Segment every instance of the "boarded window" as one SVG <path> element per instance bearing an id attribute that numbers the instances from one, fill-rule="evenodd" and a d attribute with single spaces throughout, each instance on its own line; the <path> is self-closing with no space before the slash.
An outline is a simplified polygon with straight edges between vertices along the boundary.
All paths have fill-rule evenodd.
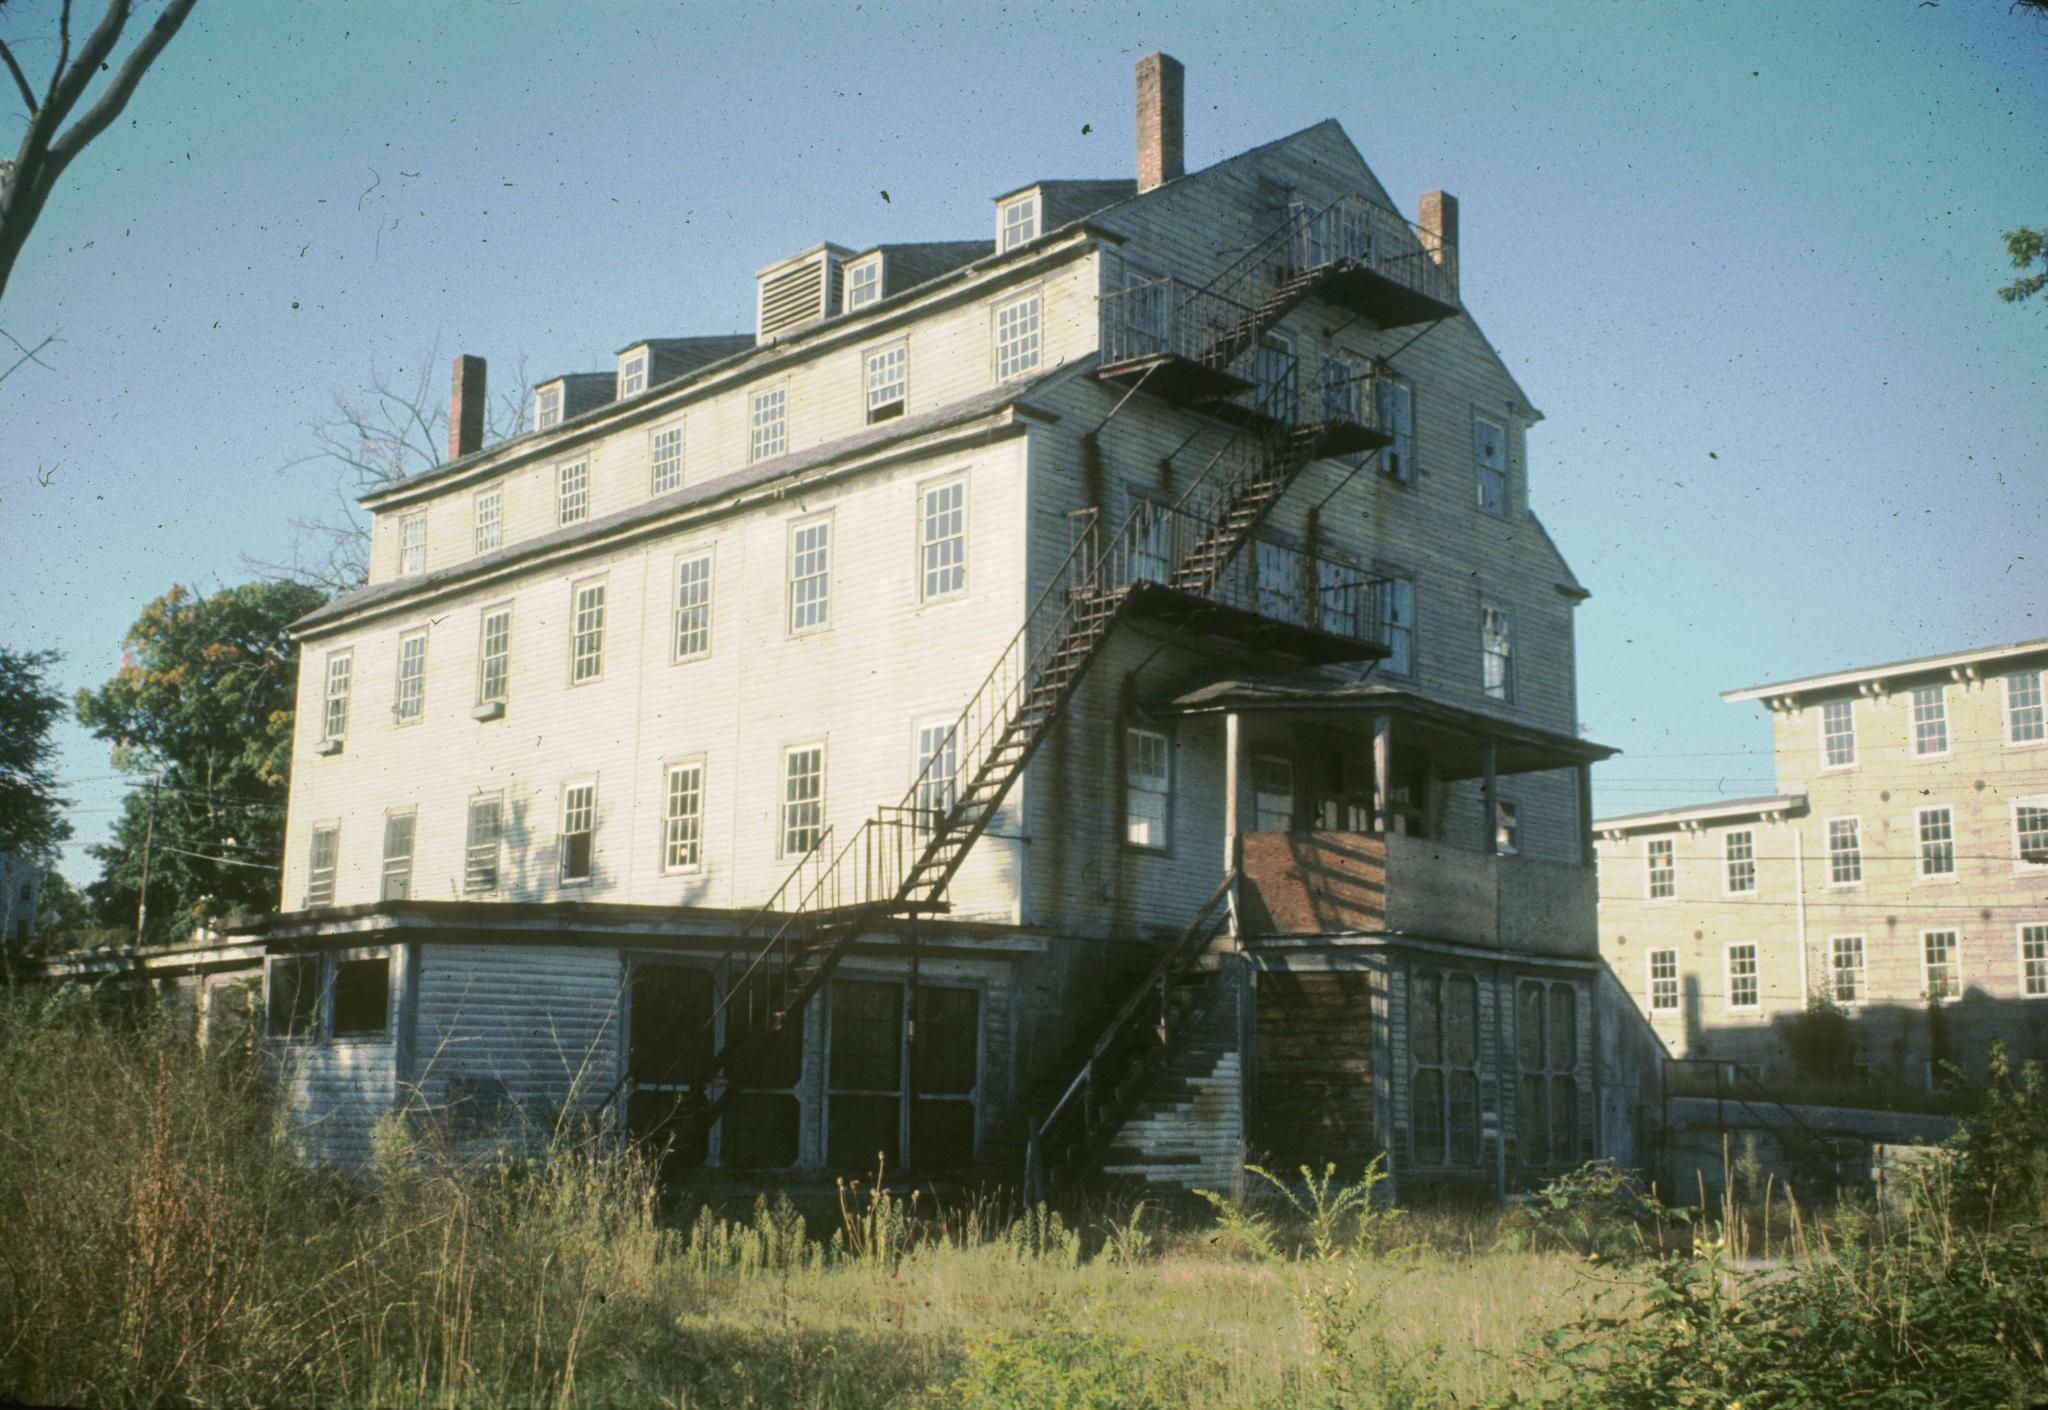
<path id="1" fill-rule="evenodd" d="M 346 960 L 337 964 L 335 972 L 332 1032 L 335 1037 L 365 1037 L 386 1035 L 389 1031 L 390 961 L 386 955 L 372 958 Z"/>
<path id="2" fill-rule="evenodd" d="M 1533 1168 L 1569 1166 L 1579 1159 L 1577 1067 L 1578 1054 L 1577 991 L 1567 983 L 1522 982 L 1517 991 L 1518 1065 L 1521 1070 L 1518 1107 L 1519 1162 Z"/>

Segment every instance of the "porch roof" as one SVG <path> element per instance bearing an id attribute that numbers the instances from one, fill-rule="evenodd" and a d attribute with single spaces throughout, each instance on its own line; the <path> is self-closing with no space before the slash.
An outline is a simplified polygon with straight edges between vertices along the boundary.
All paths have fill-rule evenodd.
<path id="1" fill-rule="evenodd" d="M 1385 714 L 1401 721 L 1394 733 L 1395 744 L 1416 744 L 1429 750 L 1443 779 L 1475 778 L 1484 772 L 1483 745 L 1493 744 L 1497 774 L 1525 773 L 1589 765 L 1616 755 L 1620 750 L 1565 734 L 1431 700 L 1403 688 L 1369 680 L 1338 681 L 1312 675 L 1240 677 L 1211 681 L 1150 707 L 1164 714 L 1283 713 L 1303 717 Z"/>

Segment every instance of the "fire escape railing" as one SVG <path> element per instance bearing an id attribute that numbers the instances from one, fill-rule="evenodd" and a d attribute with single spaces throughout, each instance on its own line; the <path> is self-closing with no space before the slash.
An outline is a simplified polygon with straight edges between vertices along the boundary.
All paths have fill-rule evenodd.
<path id="1" fill-rule="evenodd" d="M 1361 266 L 1424 297 L 1455 306 L 1457 302 L 1457 248 L 1438 233 L 1413 224 L 1391 207 L 1363 195 L 1349 194 L 1321 207 L 1302 202 L 1291 202 L 1283 262 L 1284 278 L 1313 273 L 1341 262 Z"/>

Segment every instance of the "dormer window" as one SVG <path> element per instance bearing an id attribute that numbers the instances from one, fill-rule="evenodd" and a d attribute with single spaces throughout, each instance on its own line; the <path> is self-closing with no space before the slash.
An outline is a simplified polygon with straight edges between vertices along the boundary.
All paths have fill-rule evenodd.
<path id="1" fill-rule="evenodd" d="M 999 250 L 1005 252 L 1028 243 L 1036 238 L 1040 232 L 1040 198 L 1036 192 L 1013 199 L 999 207 Z"/>
<path id="2" fill-rule="evenodd" d="M 535 430 L 547 430 L 561 423 L 562 417 L 563 389 L 558 385 L 541 388 L 536 395 Z"/>
<path id="3" fill-rule="evenodd" d="M 618 394 L 620 398 L 630 397 L 644 390 L 647 385 L 648 355 L 643 350 L 630 355 L 622 361 L 619 376 Z"/>
<path id="4" fill-rule="evenodd" d="M 882 295 L 882 258 L 877 253 L 848 266 L 846 274 L 845 307 L 850 312 L 878 301 Z"/>

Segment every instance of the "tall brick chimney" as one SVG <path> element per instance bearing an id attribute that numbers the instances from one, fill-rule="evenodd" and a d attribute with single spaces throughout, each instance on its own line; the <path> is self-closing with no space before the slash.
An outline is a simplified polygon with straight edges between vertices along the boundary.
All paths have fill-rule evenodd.
<path id="1" fill-rule="evenodd" d="M 1447 192 L 1438 190 L 1425 193 L 1420 198 L 1417 223 L 1426 249 L 1434 261 L 1445 270 L 1449 277 L 1451 291 L 1455 294 L 1458 287 L 1459 210 L 1457 199 Z"/>
<path id="2" fill-rule="evenodd" d="M 448 461 L 454 461 L 480 450 L 483 443 L 486 402 L 486 362 L 483 358 L 465 354 L 455 358 L 451 380 L 451 395 L 448 430 Z"/>
<path id="3" fill-rule="evenodd" d="M 1170 56 L 1157 52 L 1138 61 L 1136 71 L 1137 186 L 1142 193 L 1185 175 L 1184 160 L 1183 66 Z"/>

